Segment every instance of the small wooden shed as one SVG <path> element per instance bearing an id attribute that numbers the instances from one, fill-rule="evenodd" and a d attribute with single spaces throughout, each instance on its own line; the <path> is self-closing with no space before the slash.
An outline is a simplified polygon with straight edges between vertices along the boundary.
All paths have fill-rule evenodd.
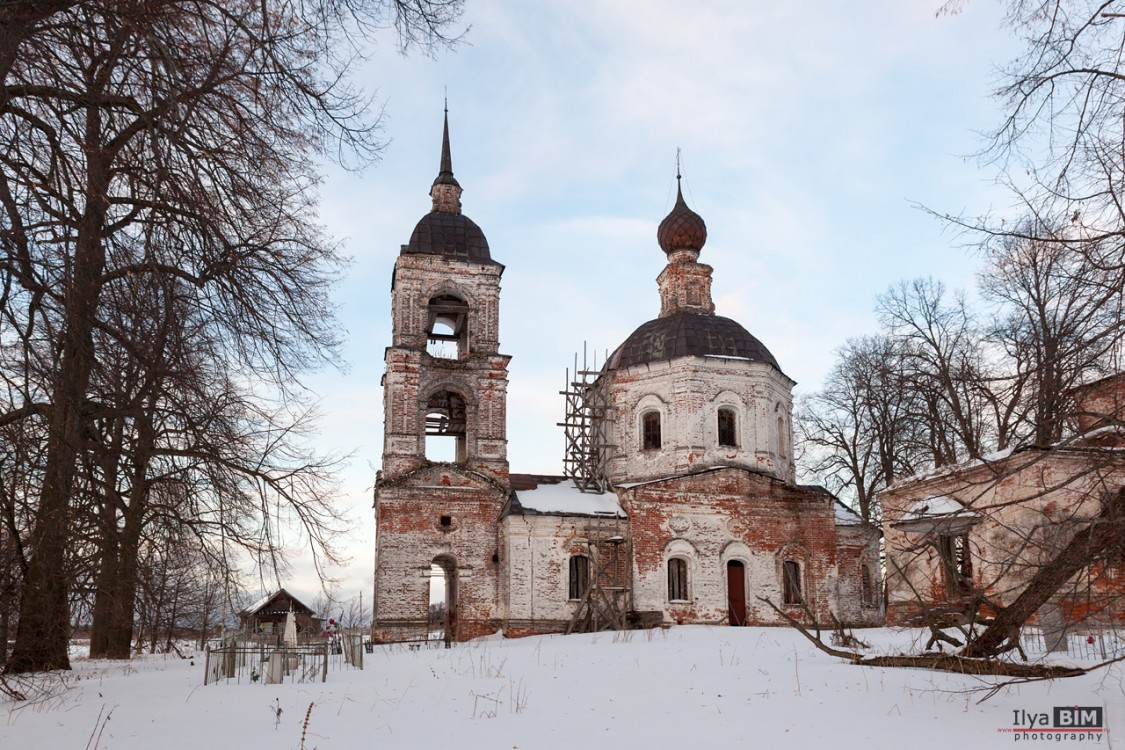
<path id="1" fill-rule="evenodd" d="M 319 637 L 322 626 L 322 620 L 316 616 L 315 611 L 288 592 L 284 587 L 264 597 L 245 609 L 239 612 L 240 626 L 243 632 L 250 634 L 283 634 L 287 615 L 290 611 L 294 613 L 299 636 L 309 638 Z"/>

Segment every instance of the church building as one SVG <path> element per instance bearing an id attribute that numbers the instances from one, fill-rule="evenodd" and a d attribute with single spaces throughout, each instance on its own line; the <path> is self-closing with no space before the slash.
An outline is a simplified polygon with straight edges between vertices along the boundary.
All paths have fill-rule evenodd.
<path id="1" fill-rule="evenodd" d="M 443 631 L 458 641 L 502 631 L 508 636 L 687 623 L 730 624 L 782 624 L 779 611 L 805 621 L 883 624 L 878 567 L 879 532 L 821 488 L 796 484 L 793 450 L 791 381 L 767 348 L 736 321 L 716 315 L 711 293 L 712 268 L 699 260 L 708 234 L 703 219 L 687 206 L 679 189 L 675 206 L 656 231 L 667 265 L 657 279 L 660 314 L 631 333 L 600 368 L 576 372 L 566 395 L 564 476 L 511 474 L 506 455 L 506 402 L 509 356 L 499 352 L 501 263 L 494 259 L 483 231 L 461 211 L 462 188 L 453 174 L 447 115 L 438 174 L 431 188 L 432 210 L 418 222 L 395 264 L 392 285 L 393 329 L 384 378 L 384 449 L 375 489 L 376 535 L 373 637 L 380 642 L 424 638 L 431 630 L 431 589 L 438 578 L 444 581 Z M 426 443 L 439 438 L 454 445 L 446 461 L 427 460 Z"/>

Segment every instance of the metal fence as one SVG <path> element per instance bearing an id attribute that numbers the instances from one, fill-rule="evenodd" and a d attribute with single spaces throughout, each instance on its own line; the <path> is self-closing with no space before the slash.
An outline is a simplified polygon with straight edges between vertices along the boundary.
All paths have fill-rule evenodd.
<path id="1" fill-rule="evenodd" d="M 205 654 L 204 685 L 223 682 L 271 684 L 325 682 L 329 671 L 350 668 L 363 669 L 366 646 L 362 635 L 343 635 L 337 640 L 298 644 L 288 644 L 266 639 L 246 640 L 231 638 L 207 646 Z"/>
<path id="2" fill-rule="evenodd" d="M 1064 634 L 1065 653 L 1075 659 L 1103 661 L 1125 655 L 1125 628 L 1112 625 L 1092 625 L 1086 624 L 1080 627 L 1075 627 Z M 1020 642 L 1026 653 L 1043 654 L 1047 652 L 1047 639 L 1040 628 L 1026 627 L 1021 630 Z"/>

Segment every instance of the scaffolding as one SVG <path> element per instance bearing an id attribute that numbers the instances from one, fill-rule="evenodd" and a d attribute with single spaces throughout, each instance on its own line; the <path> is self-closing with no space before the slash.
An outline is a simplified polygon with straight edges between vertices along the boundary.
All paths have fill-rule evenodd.
<path id="1" fill-rule="evenodd" d="M 621 518 L 591 521 L 586 530 L 586 538 L 580 541 L 586 545 L 589 564 L 589 578 L 578 607 L 567 628 L 566 633 L 596 632 L 606 630 L 624 630 L 628 625 L 627 616 L 633 607 L 631 581 L 632 541 Z"/>
<path id="2" fill-rule="evenodd" d="M 613 422 L 614 408 L 609 401 L 608 395 L 598 382 L 601 372 L 597 369 L 596 356 L 592 363 L 588 362 L 586 346 L 584 345 L 581 369 L 576 354 L 573 378 L 569 367 L 566 374 L 566 390 L 560 392 L 566 399 L 565 420 L 557 425 L 564 427 L 566 447 L 563 463 L 565 475 L 572 479 L 580 492 L 602 494 L 610 489 L 606 475 L 606 464 L 614 447 L 606 438 Z"/>

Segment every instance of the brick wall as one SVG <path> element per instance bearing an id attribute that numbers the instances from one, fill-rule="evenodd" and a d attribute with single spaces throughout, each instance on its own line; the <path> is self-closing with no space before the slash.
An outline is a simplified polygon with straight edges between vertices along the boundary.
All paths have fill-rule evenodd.
<path id="1" fill-rule="evenodd" d="M 507 516 L 503 521 L 501 534 L 507 573 L 506 596 L 509 635 L 565 631 L 580 606 L 580 601 L 570 599 L 570 558 L 576 555 L 591 556 L 587 539 L 617 535 L 629 536 L 629 523 L 626 519 L 609 520 L 575 516 L 536 515 Z M 621 580 L 628 580 L 628 566 L 620 572 Z"/>
<path id="2" fill-rule="evenodd" d="M 829 610 L 836 606 L 837 576 L 834 514 L 830 498 L 822 494 L 806 491 L 769 477 L 738 469 L 719 469 L 691 476 L 647 483 L 619 492 L 623 504 L 630 516 L 634 550 L 635 609 L 664 611 L 666 621 L 724 623 L 728 621 L 727 562 L 738 559 L 745 567 L 748 619 L 750 624 L 778 624 L 782 620 L 756 597 L 767 598 L 782 605 L 782 561 L 790 559 L 801 563 L 803 593 L 818 618 L 827 621 Z M 667 561 L 671 556 L 688 559 L 690 602 L 668 602 Z M 799 607 L 784 607 L 791 615 L 802 615 Z"/>
<path id="3" fill-rule="evenodd" d="M 506 454 L 506 399 L 509 357 L 498 353 L 499 300 L 501 267 L 460 261 L 442 256 L 406 253 L 397 259 L 392 294 L 393 340 L 385 355 L 383 476 L 390 478 L 407 474 L 425 465 L 425 421 L 427 400 L 435 393 L 448 390 L 463 398 L 467 412 L 464 467 L 506 481 L 508 470 Z M 467 341 L 458 358 L 433 357 L 426 351 L 430 323 L 429 300 L 445 293 L 457 296 L 468 305 Z"/>
<path id="4" fill-rule="evenodd" d="M 1125 451 L 1100 446 L 1086 450 L 1077 445 L 1070 448 L 1022 451 L 1000 460 L 938 471 L 929 476 L 896 484 L 878 495 L 883 508 L 887 556 L 887 619 L 889 624 L 911 624 L 925 608 L 957 606 L 958 599 L 948 597 L 938 551 L 926 542 L 929 534 L 896 526 L 914 503 L 936 496 L 950 496 L 979 512 L 981 520 L 968 532 L 974 586 L 999 604 L 1010 603 L 1042 565 L 1055 556 L 1078 528 L 1099 512 L 1101 496 L 1125 484 Z M 1083 574 L 1063 588 L 1058 601 L 1067 617 L 1078 619 L 1088 612 L 1107 608 L 1106 617 L 1125 619 L 1125 587 L 1118 579 L 1103 575 L 1099 567 L 1090 578 Z"/>
<path id="5" fill-rule="evenodd" d="M 835 594 L 836 604 L 833 611 L 843 624 L 855 626 L 881 626 L 885 619 L 879 558 L 879 533 L 875 527 L 868 525 L 837 525 L 836 530 L 837 590 Z M 861 570 L 865 564 L 869 572 L 871 588 L 867 599 L 864 598 Z"/>
<path id="6" fill-rule="evenodd" d="M 792 438 L 792 381 L 768 364 L 711 357 L 686 357 L 671 361 L 655 362 L 613 372 L 605 386 L 616 412 L 610 442 L 618 446 L 608 465 L 608 473 L 613 483 L 641 481 L 721 465 L 738 465 L 793 481 Z M 648 452 L 641 447 L 641 415 L 652 408 L 661 413 L 662 449 Z M 720 407 L 734 408 L 737 414 L 737 447 L 720 447 L 718 440 L 717 414 Z M 778 417 L 782 425 L 781 445 L 778 440 Z"/>
<path id="7" fill-rule="evenodd" d="M 392 481 L 381 481 L 376 488 L 376 513 L 377 535 L 373 637 L 379 640 L 397 640 L 419 637 L 425 632 L 428 613 L 431 564 L 436 560 L 448 562 L 454 574 L 456 624 L 454 635 L 459 641 L 491 633 L 500 628 L 503 616 L 500 606 L 499 518 L 508 490 L 484 475 L 473 474 L 453 465 L 434 465 Z"/>

